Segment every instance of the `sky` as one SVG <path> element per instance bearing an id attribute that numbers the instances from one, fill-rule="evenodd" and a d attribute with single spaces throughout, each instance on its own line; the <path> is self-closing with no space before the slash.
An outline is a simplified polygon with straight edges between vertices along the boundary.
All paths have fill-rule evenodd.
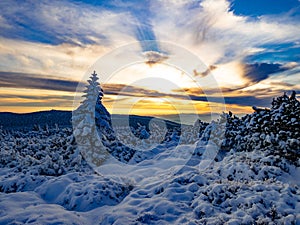
<path id="1" fill-rule="evenodd" d="M 98 73 L 104 93 L 103 103 L 111 113 L 150 115 L 175 114 L 179 112 L 186 114 L 198 113 L 202 115 L 229 110 L 237 114 L 251 113 L 253 104 L 260 107 L 269 107 L 273 97 L 295 90 L 299 98 L 300 89 L 300 0 L 292 0 L 136 0 L 130 1 L 113 0 L 109 1 L 89 0 L 64 0 L 42 1 L 26 0 L 1 0 L 0 9 L 0 110 L 20 113 L 54 109 L 61 110 L 71 110 L 75 108 L 74 97 L 81 96 L 82 87 L 94 69 Z"/>

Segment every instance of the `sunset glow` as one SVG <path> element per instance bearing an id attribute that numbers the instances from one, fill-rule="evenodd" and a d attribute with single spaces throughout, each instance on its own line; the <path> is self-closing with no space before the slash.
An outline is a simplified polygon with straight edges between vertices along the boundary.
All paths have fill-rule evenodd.
<path id="1" fill-rule="evenodd" d="M 65 0 L 67 1 L 48 3 L 24 2 L 21 8 L 18 2 L 1 1 L 0 27 L 2 31 L 0 37 L 0 111 L 29 112 L 54 109 L 63 110 L 74 110 L 73 98 L 83 93 L 75 93 L 78 84 L 86 82 L 94 64 L 115 50 L 132 43 L 137 47 L 115 55 L 113 59 L 96 69 L 103 89 L 106 94 L 103 101 L 110 112 L 120 114 L 129 112 L 134 114 L 151 115 L 182 113 L 191 113 L 208 114 L 217 105 L 221 109 L 231 110 L 239 114 L 252 112 L 251 105 L 268 106 L 272 97 L 280 95 L 285 91 L 300 90 L 299 41 L 300 43 L 299 1 L 291 5 L 290 13 L 283 11 L 269 12 L 268 7 L 248 13 L 240 4 L 238 0 L 220 0 L 216 1 L 206 0 L 193 2 L 185 1 L 156 1 L 145 5 L 135 1 L 128 3 L 132 7 L 124 7 L 108 3 L 94 4 L 90 2 Z M 113 65 L 127 58 L 139 59 L 121 68 L 117 68 L 112 74 L 107 74 L 105 65 Z M 188 52 L 198 58 L 199 63 L 180 55 L 176 55 L 178 49 Z M 254 6 L 249 2 L 244 4 L 249 11 Z M 180 68 L 179 63 L 184 63 L 187 69 Z M 21 26 L 17 15 L 24 19 Z M 171 45 L 178 46 L 177 50 L 171 49 Z M 222 98 L 226 104 L 221 107 Z M 170 43 L 168 48 L 162 43 Z M 134 10 L 135 6 L 141 10 Z"/>

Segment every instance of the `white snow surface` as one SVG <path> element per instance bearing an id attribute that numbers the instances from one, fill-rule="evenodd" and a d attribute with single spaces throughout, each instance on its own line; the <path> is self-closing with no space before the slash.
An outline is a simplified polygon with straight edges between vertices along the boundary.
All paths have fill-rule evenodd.
<path id="1" fill-rule="evenodd" d="M 56 156 L 59 163 L 59 157 L 52 153 L 48 152 L 53 150 L 48 146 L 45 151 L 48 155 L 43 158 L 38 162 L 32 163 L 32 159 L 25 156 L 19 166 L 13 166 L 8 163 L 2 166 L 0 174 L 0 224 L 256 224 L 300 224 L 300 210 L 299 167 L 289 164 L 285 159 L 280 159 L 285 166 L 281 168 L 276 162 L 280 156 L 267 155 L 262 151 L 241 152 L 231 151 L 226 153 L 221 161 L 207 161 L 209 167 L 201 168 L 201 156 L 188 154 L 191 158 L 187 163 L 185 158 L 178 158 L 171 150 L 161 151 L 151 160 L 144 160 L 137 164 L 122 163 L 112 157 L 95 172 L 80 160 L 75 150 L 71 152 L 69 161 L 74 166 L 61 165 L 64 172 L 60 174 L 45 173 L 44 163 L 49 163 L 48 167 L 54 168 L 52 164 Z M 6 148 L 15 146 L 9 142 L 12 137 L 1 143 L 1 150 L 2 162 L 17 152 Z M 195 149 L 195 145 L 179 145 L 173 151 L 191 151 Z M 30 157 L 35 158 L 44 152 L 37 147 Z M 51 140 L 63 134 L 55 132 L 46 137 Z M 58 156 L 68 149 L 63 147 L 57 150 Z M 40 137 L 40 133 L 35 136 Z M 18 153 L 20 158 L 22 154 Z"/>
<path id="2" fill-rule="evenodd" d="M 299 116 L 300 106 L 298 101 L 285 95 L 273 102 L 272 110 L 254 108 L 255 112 L 240 119 L 229 114 L 223 114 L 219 122 L 211 124 L 204 128 L 201 135 L 196 134 L 191 138 L 185 130 L 185 139 L 176 146 L 172 141 L 158 145 L 152 151 L 139 151 L 126 161 L 129 157 L 121 154 L 109 155 L 105 162 L 95 170 L 85 161 L 78 149 L 71 129 L 50 129 L 35 131 L 10 131 L 0 130 L 0 224 L 99 224 L 104 225 L 113 224 L 117 225 L 146 224 L 226 224 L 230 225 L 241 224 L 300 224 L 300 162 L 299 158 L 300 142 L 299 128 L 300 120 Z M 224 138 L 217 137 L 225 126 L 226 130 Z M 212 143 L 220 143 L 221 149 L 217 151 Z M 190 143 L 187 139 L 194 139 L 196 143 Z M 196 129 L 191 128 L 191 134 Z"/>

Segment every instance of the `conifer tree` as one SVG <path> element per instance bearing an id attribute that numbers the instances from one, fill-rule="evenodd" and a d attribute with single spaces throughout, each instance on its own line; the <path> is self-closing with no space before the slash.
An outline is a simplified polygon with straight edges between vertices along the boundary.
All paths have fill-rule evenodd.
<path id="1" fill-rule="evenodd" d="M 97 166 L 101 165 L 107 158 L 108 154 L 105 148 L 102 143 L 102 139 L 101 130 L 106 131 L 111 129 L 110 115 L 102 104 L 103 91 L 98 81 L 99 79 L 95 71 L 91 75 L 83 95 L 84 99 L 79 106 L 73 113 L 72 121 L 74 129 L 74 133 L 79 148 L 84 157 L 90 162 Z M 108 128 L 103 129 L 105 124 Z"/>
<path id="2" fill-rule="evenodd" d="M 74 130 L 74 135 L 80 151 L 84 158 L 95 166 L 100 166 L 108 157 L 110 155 L 123 162 L 127 162 L 131 159 L 135 152 L 135 150 L 123 145 L 117 138 L 112 127 L 111 116 L 110 114 L 102 103 L 103 91 L 98 81 L 98 77 L 95 71 L 91 75 L 83 95 L 84 99 L 81 104 L 73 113 L 72 121 Z"/>

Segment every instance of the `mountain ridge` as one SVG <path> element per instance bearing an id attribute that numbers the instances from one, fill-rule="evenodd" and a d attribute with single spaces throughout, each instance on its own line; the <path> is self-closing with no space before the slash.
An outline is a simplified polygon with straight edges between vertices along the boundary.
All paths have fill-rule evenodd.
<path id="1" fill-rule="evenodd" d="M 72 111 L 62 110 L 56 110 L 52 109 L 52 110 L 41 111 L 26 113 L 2 112 L 0 112 L 0 127 L 7 129 L 32 129 L 36 125 L 43 126 L 47 125 L 51 127 L 58 125 L 60 127 L 71 127 L 72 125 L 71 118 L 72 120 Z M 167 127 L 180 126 L 180 124 L 170 120 L 165 119 L 152 116 L 127 115 L 120 114 L 113 114 L 112 116 L 116 121 L 122 125 L 128 121 L 124 121 L 125 118 L 129 117 L 130 125 L 136 127 L 138 123 L 147 127 L 151 119 L 155 118 L 156 119 L 166 122 Z"/>

